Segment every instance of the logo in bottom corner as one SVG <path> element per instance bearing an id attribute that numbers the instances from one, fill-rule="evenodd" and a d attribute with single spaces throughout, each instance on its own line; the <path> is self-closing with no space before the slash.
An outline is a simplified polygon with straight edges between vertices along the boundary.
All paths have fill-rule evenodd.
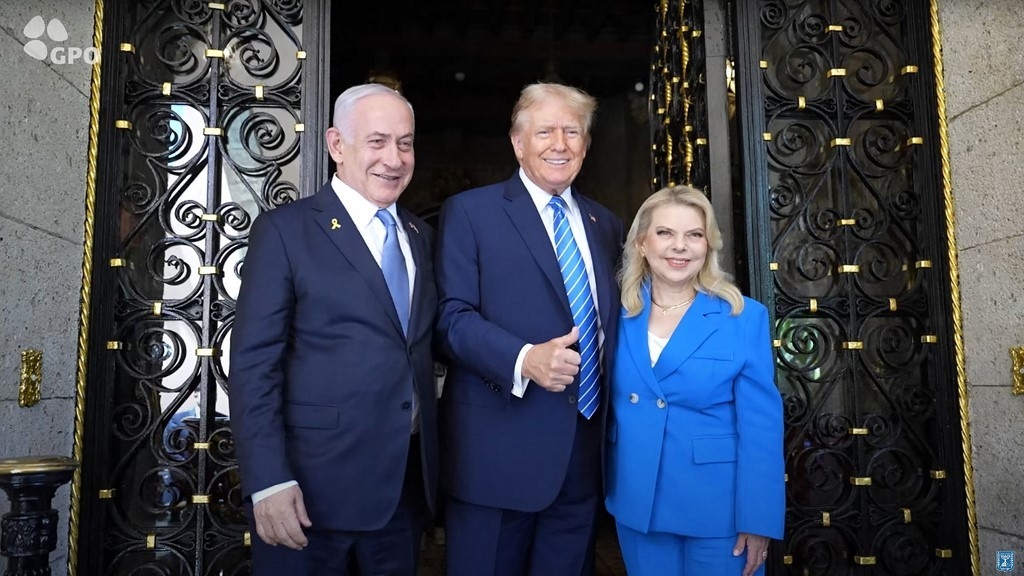
<path id="1" fill-rule="evenodd" d="M 996 556 L 996 567 L 999 572 L 1011 572 L 1014 568 L 1014 551 L 997 551 Z"/>

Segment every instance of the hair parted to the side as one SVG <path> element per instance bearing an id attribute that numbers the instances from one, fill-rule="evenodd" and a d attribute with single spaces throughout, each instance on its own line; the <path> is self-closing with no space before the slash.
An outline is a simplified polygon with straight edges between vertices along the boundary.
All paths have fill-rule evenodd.
<path id="1" fill-rule="evenodd" d="M 729 275 L 720 269 L 719 256 L 723 245 L 721 233 L 710 202 L 702 192 L 687 186 L 665 187 L 653 194 L 644 201 L 632 223 L 624 246 L 623 259 L 618 275 L 622 304 L 630 317 L 637 315 L 643 308 L 642 287 L 651 280 L 651 270 L 640 251 L 640 245 L 650 228 L 653 214 L 658 208 L 669 205 L 690 206 L 702 213 L 708 246 L 708 251 L 703 265 L 696 278 L 696 290 L 721 298 L 730 304 L 732 316 L 742 313 L 744 303 L 742 294 Z"/>
<path id="2" fill-rule="evenodd" d="M 351 130 L 354 119 L 354 109 L 359 100 L 375 94 L 386 94 L 394 96 L 406 103 L 415 120 L 412 104 L 400 93 L 389 87 L 379 84 L 370 83 L 350 87 L 337 97 L 334 104 L 332 126 L 338 130 L 346 142 L 351 136 Z"/>
<path id="3" fill-rule="evenodd" d="M 513 109 L 510 134 L 515 134 L 525 126 L 528 109 L 542 100 L 552 97 L 562 100 L 570 106 L 577 113 L 581 120 L 584 135 L 589 136 L 594 114 L 597 108 L 597 103 L 596 99 L 578 88 L 555 83 L 534 83 L 524 87 Z"/>

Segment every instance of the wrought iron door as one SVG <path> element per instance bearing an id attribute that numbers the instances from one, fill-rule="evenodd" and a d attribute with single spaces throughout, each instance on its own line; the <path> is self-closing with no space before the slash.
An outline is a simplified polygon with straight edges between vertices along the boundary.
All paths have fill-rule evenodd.
<path id="1" fill-rule="evenodd" d="M 321 3 L 296 0 L 233 0 L 221 3 L 186 0 L 152 0 L 98 5 L 105 29 L 98 134 L 91 153 L 99 156 L 88 216 L 96 230 L 86 262 L 95 290 L 85 304 L 88 371 L 80 370 L 76 454 L 83 459 L 83 475 L 74 482 L 69 574 L 231 575 L 248 573 L 248 542 L 227 407 L 227 347 L 249 227 L 257 214 L 317 189 L 324 166 L 316 147 L 322 122 L 321 87 L 317 79 L 323 59 L 318 26 L 329 20 Z M 312 143 L 305 135 L 305 125 L 313 131 Z"/>

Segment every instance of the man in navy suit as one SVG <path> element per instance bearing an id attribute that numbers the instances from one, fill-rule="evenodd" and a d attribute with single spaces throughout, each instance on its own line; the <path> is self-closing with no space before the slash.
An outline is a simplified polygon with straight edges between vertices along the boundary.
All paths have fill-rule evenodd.
<path id="1" fill-rule="evenodd" d="M 315 195 L 259 215 L 251 231 L 231 340 L 230 407 L 244 498 L 252 503 L 251 521 L 259 537 L 252 540 L 254 574 L 344 575 L 352 564 L 365 574 L 407 576 L 414 574 L 425 515 L 436 491 L 437 465 L 436 407 L 431 346 L 437 302 L 432 260 L 432 229 L 394 204 L 411 179 L 414 166 L 414 119 L 411 105 L 392 89 L 370 83 L 347 90 L 335 102 L 333 126 L 325 132 L 328 149 L 338 168 L 334 178 Z"/>
<path id="2" fill-rule="evenodd" d="M 614 345 L 619 299 L 614 273 L 624 231 L 617 216 L 571 187 L 589 147 L 595 99 L 577 89 L 552 83 L 526 86 L 514 108 L 510 136 L 521 169 L 507 181 L 457 194 L 444 204 L 440 223 L 437 268 L 440 304 L 439 337 L 450 361 L 443 398 L 444 481 L 446 488 L 447 567 L 449 576 L 521 575 L 574 576 L 593 572 L 593 534 L 601 487 L 601 459 L 607 367 Z"/>

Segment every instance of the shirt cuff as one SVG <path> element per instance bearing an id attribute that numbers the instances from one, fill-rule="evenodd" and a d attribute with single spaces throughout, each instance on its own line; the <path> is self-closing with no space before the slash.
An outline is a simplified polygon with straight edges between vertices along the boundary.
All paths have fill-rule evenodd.
<path id="1" fill-rule="evenodd" d="M 284 490 L 292 486 L 297 486 L 297 481 L 293 480 L 274 485 L 265 489 L 254 492 L 251 498 L 254 506 L 260 501 L 276 493 Z"/>
<path id="2" fill-rule="evenodd" d="M 522 370 L 526 355 L 534 345 L 529 343 L 524 345 L 519 354 L 516 361 L 512 383 L 512 387 L 511 394 L 519 398 L 523 397 L 530 380 L 523 377 Z"/>

